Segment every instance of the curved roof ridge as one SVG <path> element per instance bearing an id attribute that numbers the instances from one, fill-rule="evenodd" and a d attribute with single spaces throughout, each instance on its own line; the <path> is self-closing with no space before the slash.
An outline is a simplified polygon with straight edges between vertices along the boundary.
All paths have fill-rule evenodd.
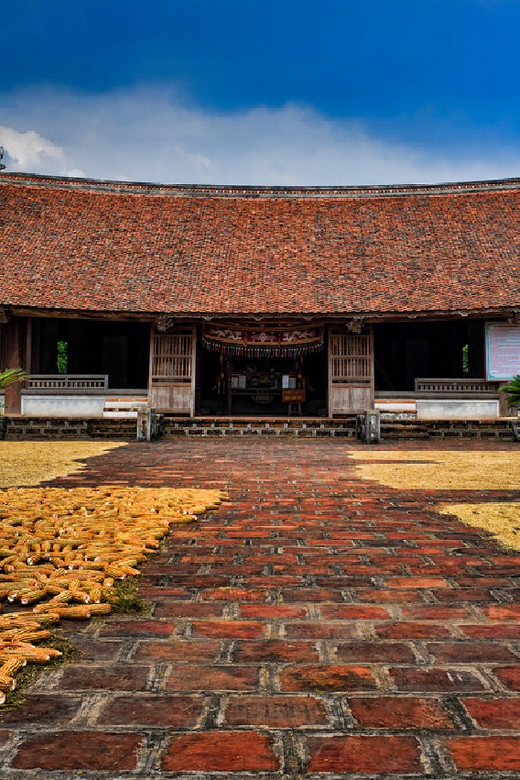
<path id="1" fill-rule="evenodd" d="M 325 186 L 220 185 L 216 184 L 164 184 L 149 182 L 137 182 L 75 177 L 54 176 L 21 172 L 2 172 L 0 176 L 0 184 L 38 186 L 46 188 L 159 196 L 171 195 L 182 197 L 283 198 L 289 199 L 300 198 L 384 197 L 392 196 L 450 194 L 512 190 L 520 189 L 520 177 L 500 179 L 440 183 L 436 184 L 401 184 Z"/>

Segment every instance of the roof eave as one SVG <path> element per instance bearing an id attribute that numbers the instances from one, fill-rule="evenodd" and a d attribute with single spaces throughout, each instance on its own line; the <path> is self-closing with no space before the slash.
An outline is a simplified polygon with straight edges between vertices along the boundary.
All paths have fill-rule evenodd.
<path id="1" fill-rule="evenodd" d="M 335 312 L 317 311 L 255 312 L 233 311 L 155 311 L 151 312 L 122 310 L 59 309 L 19 306 L 0 306 L 9 316 L 48 317 L 84 319 L 135 320 L 153 322 L 160 318 L 168 317 L 179 322 L 193 321 L 238 320 L 271 321 L 285 320 L 312 321 L 318 320 L 332 322 L 360 319 L 368 323 L 373 323 L 389 321 L 434 320 L 459 319 L 466 318 L 470 319 L 492 317 L 505 318 L 518 317 L 520 310 L 520 303 L 518 308 L 507 306 L 449 310 L 395 311 L 352 311 Z"/>

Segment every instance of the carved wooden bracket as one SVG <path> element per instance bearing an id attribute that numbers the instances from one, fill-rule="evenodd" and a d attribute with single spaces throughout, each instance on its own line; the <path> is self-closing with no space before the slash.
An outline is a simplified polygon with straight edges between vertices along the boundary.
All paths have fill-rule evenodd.
<path id="1" fill-rule="evenodd" d="M 364 317 L 354 317 L 346 321 L 346 327 L 349 332 L 356 334 L 360 334 L 364 328 L 365 322 Z"/>
<path id="2" fill-rule="evenodd" d="M 6 324 L 9 320 L 11 316 L 9 312 L 8 311 L 7 307 L 0 306 L 0 324 Z"/>
<path id="3" fill-rule="evenodd" d="M 155 326 L 157 331 L 162 332 L 166 332 L 172 328 L 175 322 L 173 318 L 166 315 L 159 315 L 155 321 Z"/>
<path id="4" fill-rule="evenodd" d="M 520 325 L 520 310 L 516 309 L 513 309 L 509 318 L 508 319 L 508 323 L 515 325 Z"/>

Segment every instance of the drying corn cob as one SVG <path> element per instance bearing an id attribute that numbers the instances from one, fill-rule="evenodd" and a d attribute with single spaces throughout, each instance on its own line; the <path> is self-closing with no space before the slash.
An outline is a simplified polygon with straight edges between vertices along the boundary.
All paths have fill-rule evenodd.
<path id="1" fill-rule="evenodd" d="M 111 605 L 107 603 L 93 603 L 88 605 L 88 610 L 91 615 L 103 615 L 110 614 L 111 610 Z"/>
<path id="2" fill-rule="evenodd" d="M 60 652 L 52 648 L 37 648 L 28 643 L 18 642 L 8 642 L 0 641 L 0 662 L 3 663 L 10 660 L 14 657 L 19 657 L 35 663 L 45 663 L 53 658 L 57 658 L 61 656 Z"/>
<path id="3" fill-rule="evenodd" d="M 92 607 L 97 605 L 84 605 L 70 606 L 70 607 L 62 605 L 63 606 L 54 606 L 50 609 L 51 613 L 57 615 L 61 618 L 70 619 L 83 620 L 90 619 L 92 612 Z"/>
<path id="4" fill-rule="evenodd" d="M 14 690 L 16 686 L 16 682 L 13 677 L 0 673 L 0 691 L 5 692 L 9 692 Z"/>
<path id="5" fill-rule="evenodd" d="M 24 667 L 25 667 L 27 663 L 26 659 L 17 656 L 13 656 L 10 660 L 4 662 L 0 667 L 0 675 L 13 676 Z"/>
<path id="6" fill-rule="evenodd" d="M 24 627 L 17 627 L 1 632 L 2 641 L 6 641 L 15 640 L 27 642 L 37 642 L 43 639 L 50 638 L 51 632 L 47 630 L 31 630 Z"/>
<path id="7" fill-rule="evenodd" d="M 70 490 L 57 488 L 8 489 L 0 491 L 0 599 L 7 599 L 31 607 L 30 611 L 0 615 L 0 706 L 5 700 L 5 693 L 14 687 L 16 674 L 25 663 L 45 663 L 61 655 L 57 650 L 33 645 L 50 637 L 49 627 L 64 619 L 87 619 L 93 615 L 109 614 L 115 580 L 139 574 L 138 566 L 158 549 L 161 540 L 168 532 L 172 524 L 189 522 L 202 512 L 216 508 L 225 495 L 217 491 L 151 489 L 104 486 L 96 489 L 80 488 Z"/>

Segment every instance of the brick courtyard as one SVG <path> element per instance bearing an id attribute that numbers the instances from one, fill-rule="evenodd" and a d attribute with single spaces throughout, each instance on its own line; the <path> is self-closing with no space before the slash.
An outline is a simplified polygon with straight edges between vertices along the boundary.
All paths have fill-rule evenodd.
<path id="1" fill-rule="evenodd" d="M 149 614 L 75 624 L 65 629 L 83 655 L 74 663 L 43 673 L 21 708 L 0 717 L 0 761 L 3 778 L 114 780 L 118 778 L 301 778 L 470 778 L 518 778 L 520 774 L 519 638 L 518 557 L 504 552 L 485 534 L 431 511 L 432 491 L 399 491 L 359 478 L 348 455 L 353 445 L 339 441 L 250 441 L 241 439 L 131 445 L 90 460 L 85 471 L 54 483 L 71 486 L 111 483 L 226 488 L 230 501 L 200 522 L 175 530 L 168 546 L 142 569 L 141 595 L 150 605 Z M 484 494 L 443 492 L 442 499 L 494 500 L 519 496 L 490 490 Z M 507 443 L 473 445 L 462 442 L 459 447 L 480 446 L 485 469 L 485 448 L 515 448 Z M 417 443 L 417 455 L 455 445 Z"/>

